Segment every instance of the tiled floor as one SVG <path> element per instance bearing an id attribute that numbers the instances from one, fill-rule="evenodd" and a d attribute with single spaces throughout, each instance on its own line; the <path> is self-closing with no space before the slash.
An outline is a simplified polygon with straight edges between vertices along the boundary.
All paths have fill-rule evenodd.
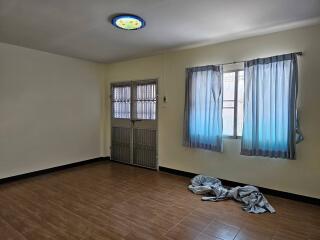
<path id="1" fill-rule="evenodd" d="M 0 185 L 0 240 L 8 240 L 69 239 L 73 240 L 86 239 L 130 239 L 134 240 L 145 239 L 173 240 L 177 239 L 186 240 L 190 239 L 205 240 L 253 239 L 258 240 L 271 239 L 280 240 L 305 239 L 320 240 L 320 207 L 275 197 L 266 196 L 278 212 L 275 214 L 254 215 L 242 211 L 239 204 L 233 201 L 211 202 L 201 202 L 200 197 L 189 192 L 186 188 L 191 179 L 110 162 L 102 162 L 83 166 Z"/>

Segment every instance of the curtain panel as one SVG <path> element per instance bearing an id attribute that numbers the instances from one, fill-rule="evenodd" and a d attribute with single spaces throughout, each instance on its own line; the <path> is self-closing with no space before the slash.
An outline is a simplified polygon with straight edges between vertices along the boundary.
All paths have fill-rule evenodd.
<path id="1" fill-rule="evenodd" d="M 244 110 L 244 120 L 243 133 L 241 147 L 241 154 L 253 156 L 265 156 L 278 158 L 295 159 L 295 144 L 303 139 L 299 128 L 296 101 L 298 88 L 298 71 L 296 54 L 287 54 L 285 55 L 253 60 L 245 62 L 245 87 Z"/>
<path id="2" fill-rule="evenodd" d="M 208 150 L 222 152 L 222 117 L 223 87 L 223 75 L 222 66 L 207 66 L 190 68 L 186 69 L 185 107 L 184 116 L 184 129 L 183 144 L 188 147 L 206 149 Z"/>

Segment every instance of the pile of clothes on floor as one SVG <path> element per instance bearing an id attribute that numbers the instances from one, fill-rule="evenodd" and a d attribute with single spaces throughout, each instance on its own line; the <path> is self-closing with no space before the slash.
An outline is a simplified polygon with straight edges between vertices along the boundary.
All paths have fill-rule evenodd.
<path id="1" fill-rule="evenodd" d="M 242 209 L 250 213 L 264 213 L 266 212 L 275 213 L 275 209 L 271 206 L 267 200 L 257 187 L 251 186 L 250 185 L 241 187 L 227 188 L 222 185 L 221 181 L 217 178 L 199 175 L 194 177 L 191 181 L 191 185 L 188 186 L 188 189 L 196 194 L 206 195 L 201 200 L 208 201 L 218 201 L 228 199 L 234 199 L 244 204 Z"/>

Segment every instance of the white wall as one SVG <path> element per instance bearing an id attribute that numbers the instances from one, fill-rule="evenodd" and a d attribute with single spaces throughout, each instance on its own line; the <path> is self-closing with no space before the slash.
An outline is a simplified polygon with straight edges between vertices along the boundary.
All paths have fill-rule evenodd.
<path id="1" fill-rule="evenodd" d="M 7 44 L 0 43 L 0 179 L 11 176 L 94 158 L 100 156 L 101 86 L 103 79 L 103 66 L 97 64 Z"/>
<path id="2" fill-rule="evenodd" d="M 107 65 L 105 70 L 106 76 L 106 96 L 109 95 L 110 82 L 130 80 L 138 80 L 158 77 L 160 97 L 166 96 L 169 103 L 165 104 L 160 101 L 159 118 L 159 160 L 160 166 L 192 172 L 206 174 L 230 180 L 313 197 L 320 198 L 320 113 L 318 106 L 320 99 L 320 69 L 319 65 L 320 59 L 320 25 L 314 26 L 229 42 L 191 49 L 173 52 L 151 57 L 116 63 Z M 185 81 L 185 67 L 198 66 L 210 64 L 218 64 L 238 60 L 258 58 L 297 51 L 303 51 L 304 55 L 300 60 L 300 97 L 299 102 L 301 110 L 301 126 L 305 136 L 305 141 L 297 146 L 297 160 L 290 160 L 240 156 L 240 140 L 224 140 L 224 153 L 219 153 L 182 147 L 182 140 Z M 109 155 L 110 137 L 110 115 L 106 115 L 106 151 Z M 107 114 L 110 114 L 110 101 L 107 97 Z"/>

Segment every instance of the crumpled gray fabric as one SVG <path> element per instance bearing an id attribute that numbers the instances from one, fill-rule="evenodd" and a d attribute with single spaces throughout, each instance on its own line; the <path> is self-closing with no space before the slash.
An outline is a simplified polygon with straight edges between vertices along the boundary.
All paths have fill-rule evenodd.
<path id="1" fill-rule="evenodd" d="M 275 213 L 275 209 L 271 206 L 267 200 L 257 187 L 252 186 L 248 185 L 243 187 L 238 186 L 238 187 L 228 189 L 224 187 L 219 179 L 212 177 L 200 175 L 196 175 L 191 181 L 191 185 L 187 186 L 189 190 L 196 194 L 207 195 L 204 197 L 202 197 L 202 200 L 207 201 L 218 201 L 228 199 L 234 199 L 238 201 L 243 203 L 242 209 L 250 213 L 262 213 L 266 212 Z"/>

